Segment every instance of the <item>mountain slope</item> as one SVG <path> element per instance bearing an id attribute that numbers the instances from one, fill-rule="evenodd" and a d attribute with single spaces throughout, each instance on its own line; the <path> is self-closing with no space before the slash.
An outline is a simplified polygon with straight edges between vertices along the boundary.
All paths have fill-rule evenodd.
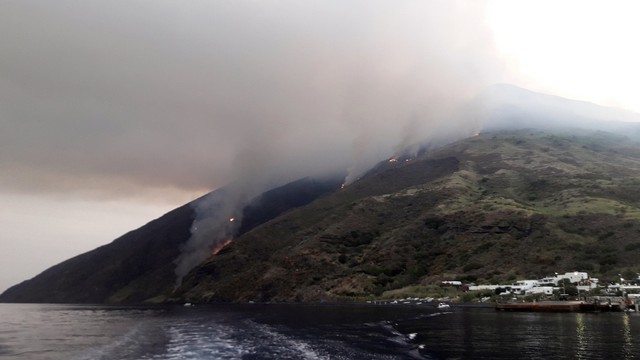
<path id="1" fill-rule="evenodd" d="M 63 262 L 48 269 L 32 279 L 23 282 L 10 288 L 0 295 L 0 302 L 96 303 L 113 302 L 121 303 L 125 302 L 132 303 L 147 301 L 154 298 L 160 300 L 172 291 L 176 283 L 175 266 L 174 262 L 185 243 L 191 237 L 190 228 L 195 217 L 194 206 L 197 200 L 172 211 L 136 230 L 130 232 L 108 244 Z M 239 232 L 241 234 L 295 207 L 309 203 L 318 197 L 339 187 L 345 175 L 339 175 L 321 180 L 305 178 L 268 191 L 252 201 L 242 210 L 244 220 Z"/>
<path id="2" fill-rule="evenodd" d="M 557 271 L 584 270 L 604 277 L 623 272 L 631 273 L 640 270 L 636 263 L 640 250 L 640 194 L 640 146 L 620 136 L 602 132 L 576 131 L 572 133 L 554 133 L 535 130 L 486 133 L 444 147 L 408 161 L 387 162 L 347 188 L 257 227 L 193 270 L 184 281 L 180 301 L 305 301 L 359 299 L 401 290 L 407 291 L 446 278 L 479 281 L 508 281 L 520 277 L 537 277 Z"/>
<path id="3" fill-rule="evenodd" d="M 196 202 L 183 206 L 105 246 L 65 261 L 0 294 L 1 302 L 111 302 L 172 301 L 335 300 L 388 295 L 397 291 L 408 293 L 442 279 L 500 282 L 522 276 L 537 277 L 557 271 L 585 270 L 602 277 L 623 273 L 632 278 L 640 269 L 635 263 L 640 247 L 638 218 L 639 154 L 640 125 L 619 121 L 640 119 L 640 115 L 534 92 L 507 85 L 497 85 L 461 113 L 485 128 L 484 134 L 444 146 L 453 139 L 475 132 L 472 127 L 436 133 L 429 141 L 405 150 L 404 156 L 382 162 L 345 189 L 337 191 L 345 174 L 320 181 L 307 178 L 266 192 L 243 208 L 237 239 L 191 272 L 178 292 L 174 293 L 176 260 L 191 235 Z M 575 130 L 586 124 L 597 131 Z M 406 155 L 421 147 L 417 158 Z M 521 130 L 525 126 L 544 130 Z"/>
<path id="4" fill-rule="evenodd" d="M 131 294 L 138 299 L 163 291 L 173 277 L 172 261 L 179 252 L 179 247 L 190 235 L 189 229 L 193 218 L 193 210 L 186 205 L 176 209 L 138 229 L 128 233 L 108 244 L 65 261 L 48 269 L 32 279 L 23 282 L 8 289 L 0 295 L 0 302 L 38 302 L 61 303 L 102 303 L 120 289 L 139 278 L 145 278 L 149 280 L 147 287 L 138 289 L 137 294 Z"/>
<path id="5" fill-rule="evenodd" d="M 495 84 L 489 88 L 470 104 L 472 114 L 480 118 L 484 131 L 511 130 L 529 128 L 543 129 L 548 130 L 565 128 L 585 128 L 610 132 L 640 139 L 640 114 L 621 109 L 602 106 L 589 102 L 573 100 L 552 95 L 535 92 L 515 86 L 506 84 Z"/>

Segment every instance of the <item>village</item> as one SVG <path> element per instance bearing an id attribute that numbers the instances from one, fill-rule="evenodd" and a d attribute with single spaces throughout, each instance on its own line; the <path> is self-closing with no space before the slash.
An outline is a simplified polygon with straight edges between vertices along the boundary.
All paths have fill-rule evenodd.
<path id="1" fill-rule="evenodd" d="M 617 281 L 608 281 L 602 282 L 597 278 L 589 277 L 588 272 L 574 271 L 536 279 L 518 280 L 510 284 L 491 284 L 491 285 L 467 283 L 457 280 L 445 280 L 436 285 L 429 286 L 428 296 L 382 299 L 366 302 L 374 304 L 404 304 L 409 305 L 436 304 L 438 308 L 447 308 L 454 304 L 484 304 L 488 306 L 496 306 L 496 310 L 524 311 L 640 311 L 640 274 L 634 279 L 624 279 L 620 273 Z"/>
<path id="2" fill-rule="evenodd" d="M 574 271 L 534 280 L 521 280 L 505 285 L 486 285 L 464 284 L 460 281 L 443 281 L 441 286 L 445 288 L 453 288 L 464 295 L 456 297 L 464 302 L 474 301 L 485 302 L 490 301 L 495 303 L 496 310 L 507 311 L 533 311 L 556 312 L 578 311 L 582 312 L 601 311 L 640 311 L 640 274 L 634 279 L 624 279 L 621 274 L 618 274 L 619 281 L 613 281 L 602 282 L 595 278 L 590 278 L 587 272 Z M 478 296 L 468 296 L 474 293 Z"/>
<path id="3" fill-rule="evenodd" d="M 491 291 L 500 296 L 520 296 L 524 297 L 529 296 L 536 298 L 552 297 L 557 295 L 561 298 L 576 297 L 592 295 L 603 295 L 636 297 L 640 297 L 640 273 L 636 279 L 624 279 L 620 274 L 618 282 L 601 283 L 598 278 L 589 277 L 588 272 L 573 271 L 533 280 L 519 280 L 511 284 L 486 285 L 464 284 L 460 281 L 442 281 L 441 286 L 446 287 L 452 287 L 462 292 L 479 291 Z"/>

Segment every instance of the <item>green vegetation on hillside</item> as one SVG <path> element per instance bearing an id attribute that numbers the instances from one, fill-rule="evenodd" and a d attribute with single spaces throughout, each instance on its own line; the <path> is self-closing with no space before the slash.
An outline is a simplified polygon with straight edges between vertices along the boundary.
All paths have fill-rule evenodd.
<path id="1" fill-rule="evenodd" d="M 559 271 L 582 270 L 603 278 L 611 277 L 622 271 L 633 272 L 640 271 L 636 261 L 640 252 L 640 192 L 640 146 L 621 137 L 605 133 L 580 131 L 561 134 L 530 130 L 504 133 L 487 133 L 446 146 L 406 162 L 386 162 L 355 183 L 340 191 L 264 224 L 234 241 L 224 252 L 209 259 L 189 275 L 182 289 L 173 297 L 194 301 L 293 301 L 358 300 L 396 296 L 420 296 L 428 286 L 450 278 L 479 283 L 498 283 L 525 277 L 540 277 Z"/>

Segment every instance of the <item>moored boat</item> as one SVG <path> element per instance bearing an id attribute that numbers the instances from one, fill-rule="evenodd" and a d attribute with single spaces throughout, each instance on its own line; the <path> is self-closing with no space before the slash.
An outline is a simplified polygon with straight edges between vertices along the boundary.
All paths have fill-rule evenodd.
<path id="1" fill-rule="evenodd" d="M 621 302 L 616 303 L 608 302 L 604 303 L 598 302 L 572 301 L 543 301 L 539 302 L 507 303 L 498 304 L 494 307 L 498 311 L 529 312 L 595 312 L 614 311 L 612 312 L 623 311 L 625 308 L 625 304 Z"/>

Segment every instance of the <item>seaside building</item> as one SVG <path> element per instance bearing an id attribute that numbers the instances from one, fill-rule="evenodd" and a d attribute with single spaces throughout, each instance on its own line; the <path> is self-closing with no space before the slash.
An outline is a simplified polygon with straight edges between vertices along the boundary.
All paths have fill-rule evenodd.
<path id="1" fill-rule="evenodd" d="M 497 289 L 504 289 L 505 293 L 526 295 L 539 294 L 552 295 L 554 290 L 559 290 L 558 284 L 565 278 L 571 283 L 577 285 L 578 291 L 588 291 L 598 287 L 598 279 L 594 278 L 589 278 L 588 273 L 575 271 L 573 272 L 567 272 L 563 274 L 555 274 L 555 276 L 547 277 L 536 280 L 520 280 L 512 284 L 494 285 L 472 285 L 468 286 L 468 290 L 472 291 L 483 290 L 489 290 L 494 291 Z"/>

